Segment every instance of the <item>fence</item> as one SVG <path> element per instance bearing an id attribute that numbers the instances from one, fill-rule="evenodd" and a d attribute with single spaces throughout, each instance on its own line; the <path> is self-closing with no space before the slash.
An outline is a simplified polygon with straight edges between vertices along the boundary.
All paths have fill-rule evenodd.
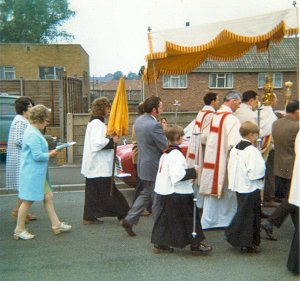
<path id="1" fill-rule="evenodd" d="M 75 113 L 80 113 L 87 112 L 87 97 L 83 97 L 82 81 L 79 79 L 67 77 L 63 77 L 59 80 L 26 80 L 22 79 L 18 80 L 0 80 L 0 92 L 4 92 L 12 95 L 29 96 L 34 100 L 35 104 L 44 104 L 46 107 L 51 108 L 51 112 L 50 127 L 60 127 L 60 137 L 62 141 L 66 136 L 65 128 L 67 127 L 67 121 L 66 117 L 68 112 Z"/>
<path id="2" fill-rule="evenodd" d="M 83 151 L 84 137 L 87 124 L 89 121 L 89 114 L 75 114 L 69 113 L 67 117 L 67 141 L 75 141 L 76 143 L 75 145 L 68 148 L 67 156 L 67 160 L 68 164 L 81 164 L 82 155 Z M 196 118 L 197 112 L 178 112 L 177 115 L 173 112 L 164 112 L 162 116 L 167 118 L 168 124 L 172 124 L 176 123 L 181 126 L 184 127 L 189 124 L 192 120 Z M 128 136 L 122 138 L 127 140 L 127 143 L 131 143 L 131 138 L 132 126 L 134 122 L 137 117 L 137 113 L 129 113 L 129 128 L 128 132 L 129 132 Z"/>

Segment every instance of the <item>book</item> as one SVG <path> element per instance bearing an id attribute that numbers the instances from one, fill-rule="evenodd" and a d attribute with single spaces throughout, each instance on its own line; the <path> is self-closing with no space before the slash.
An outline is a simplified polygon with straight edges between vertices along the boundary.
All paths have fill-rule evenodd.
<path id="1" fill-rule="evenodd" d="M 54 149 L 58 150 L 61 150 L 65 148 L 69 147 L 77 143 L 73 141 L 71 142 L 69 142 L 61 144 L 55 147 L 57 148 Z"/>

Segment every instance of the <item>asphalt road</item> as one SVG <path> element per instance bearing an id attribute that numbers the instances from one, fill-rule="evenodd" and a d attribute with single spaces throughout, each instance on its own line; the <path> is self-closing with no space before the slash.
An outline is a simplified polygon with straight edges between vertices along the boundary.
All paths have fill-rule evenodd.
<path id="1" fill-rule="evenodd" d="M 27 225 L 28 229 L 37 236 L 31 241 L 13 240 L 13 231 L 16 223 L 10 216 L 10 211 L 16 200 L 16 195 L 0 195 L 0 281 L 14 281 L 19 280 L 38 281 L 42 280 L 49 281 L 76 281 L 95 280 L 108 281 L 112 280 L 125 281 L 157 281 L 164 280 L 181 281 L 204 280 L 241 281 L 264 280 L 268 281 L 299 280 L 286 270 L 287 257 L 291 241 L 293 228 L 289 217 L 280 229 L 275 229 L 275 233 L 280 239 L 276 242 L 267 240 L 262 232 L 262 254 L 241 254 L 238 249 L 232 248 L 224 239 L 224 230 L 218 230 L 204 231 L 208 242 L 213 246 L 213 253 L 196 257 L 191 255 L 189 249 L 179 249 L 172 253 L 157 255 L 153 253 L 150 238 L 152 223 L 151 217 L 142 217 L 135 229 L 137 237 L 128 237 L 118 222 L 116 218 L 104 218 L 104 224 L 83 226 L 81 222 L 83 208 L 84 192 L 78 191 L 76 192 L 56 192 L 54 200 L 58 215 L 63 220 L 73 225 L 72 232 L 54 236 L 51 231 L 51 225 L 43 209 L 41 201 L 34 203 L 30 211 L 38 216 L 38 220 Z M 130 202 L 133 190 L 122 190 L 122 191 Z M 272 211 L 271 208 L 264 211 Z"/>

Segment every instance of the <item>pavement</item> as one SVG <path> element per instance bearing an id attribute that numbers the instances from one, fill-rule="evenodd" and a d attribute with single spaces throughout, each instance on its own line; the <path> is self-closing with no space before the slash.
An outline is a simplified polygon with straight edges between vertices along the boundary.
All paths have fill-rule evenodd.
<path id="1" fill-rule="evenodd" d="M 224 230 L 220 229 L 205 231 L 206 242 L 213 246 L 213 251 L 209 255 L 192 256 L 188 247 L 184 249 L 176 249 L 174 253 L 165 253 L 158 255 L 153 253 L 150 239 L 153 222 L 151 217 L 141 217 L 138 225 L 134 227 L 137 237 L 129 237 L 121 226 L 116 218 L 104 218 L 104 225 L 82 225 L 82 218 L 84 195 L 83 191 L 54 192 L 54 204 L 59 217 L 73 226 L 72 232 L 54 236 L 51 230 L 51 226 L 41 202 L 35 202 L 29 211 L 38 216 L 38 220 L 27 224 L 28 230 L 37 236 L 31 241 L 13 240 L 13 232 L 16 221 L 10 216 L 10 212 L 16 201 L 16 194 L 0 194 L 0 281 L 14 281 L 19 280 L 38 281 L 42 280 L 49 281 L 81 281 L 90 280 L 113 281 L 153 281 L 168 280 L 172 281 L 193 280 L 250 281 L 254 280 L 279 281 L 298 280 L 285 268 L 293 231 L 293 227 L 290 218 L 286 220 L 280 229 L 274 229 L 279 241 L 270 241 L 266 239 L 265 233 L 262 232 L 262 252 L 258 254 L 245 254 L 230 246 L 224 239 Z M 120 190 L 131 203 L 133 190 L 124 188 Z M 274 209 L 265 209 L 268 213 Z"/>

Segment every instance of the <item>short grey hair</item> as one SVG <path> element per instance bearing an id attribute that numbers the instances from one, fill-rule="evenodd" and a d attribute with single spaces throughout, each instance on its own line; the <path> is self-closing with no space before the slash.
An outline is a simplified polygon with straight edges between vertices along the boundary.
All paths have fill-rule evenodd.
<path id="1" fill-rule="evenodd" d="M 29 118 L 31 124 L 35 124 L 40 123 L 40 124 L 47 120 L 49 118 L 50 112 L 48 108 L 43 105 L 39 104 L 33 107 L 32 106 L 31 112 Z"/>
<path id="2" fill-rule="evenodd" d="M 229 101 L 233 99 L 235 100 L 239 99 L 242 100 L 242 94 L 240 92 L 236 91 L 230 91 L 225 95 L 224 99 L 224 103 L 225 102 Z"/>

